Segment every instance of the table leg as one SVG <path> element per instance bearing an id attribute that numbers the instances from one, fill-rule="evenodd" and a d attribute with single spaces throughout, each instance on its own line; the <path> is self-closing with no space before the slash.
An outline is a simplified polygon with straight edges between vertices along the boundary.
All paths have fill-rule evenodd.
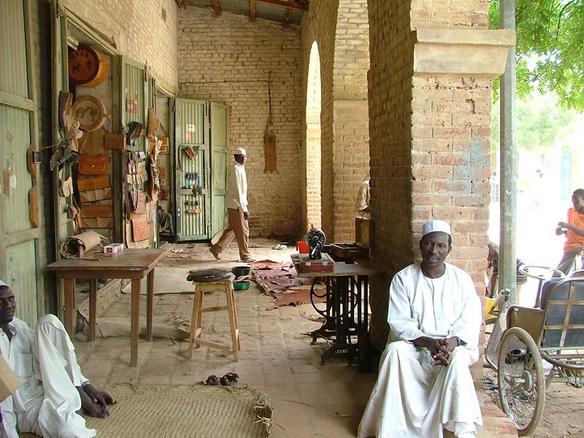
<path id="1" fill-rule="evenodd" d="M 133 367 L 137 366 L 137 358 L 139 338 L 140 323 L 139 319 L 140 309 L 140 279 L 132 279 L 131 294 L 131 351 L 130 366 Z"/>
<path id="2" fill-rule="evenodd" d="M 146 337 L 147 341 L 153 341 L 153 322 L 152 324 L 153 316 L 153 297 L 154 279 L 155 267 L 148 273 L 147 280 L 147 324 Z"/>
<path id="3" fill-rule="evenodd" d="M 74 337 L 74 320 L 75 298 L 75 279 L 69 278 L 64 279 L 64 301 L 65 323 L 65 327 L 70 337 Z"/>
<path id="4" fill-rule="evenodd" d="M 89 341 L 95 341 L 96 324 L 97 310 L 97 279 L 90 279 L 89 282 Z"/>

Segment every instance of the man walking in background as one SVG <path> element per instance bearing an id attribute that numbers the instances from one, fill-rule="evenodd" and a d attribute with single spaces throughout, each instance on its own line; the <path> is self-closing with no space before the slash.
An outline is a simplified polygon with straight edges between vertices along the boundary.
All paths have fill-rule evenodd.
<path id="1" fill-rule="evenodd" d="M 246 149 L 239 148 L 234 151 L 234 162 L 229 172 L 225 199 L 225 203 L 228 213 L 228 226 L 223 232 L 218 242 L 209 249 L 209 250 L 216 259 L 220 259 L 220 254 L 235 237 L 238 245 L 240 260 L 247 263 L 255 261 L 250 256 L 248 247 L 249 243 L 249 224 L 248 226 L 249 212 L 247 198 L 247 181 L 245 169 L 245 163 L 247 159 Z"/>

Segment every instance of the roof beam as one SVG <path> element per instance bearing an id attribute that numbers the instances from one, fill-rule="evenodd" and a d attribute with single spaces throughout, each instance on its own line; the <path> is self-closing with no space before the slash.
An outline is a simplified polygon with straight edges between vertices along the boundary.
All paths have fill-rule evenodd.
<path id="1" fill-rule="evenodd" d="M 274 5 L 282 7 L 293 10 L 296 10 L 305 11 L 309 9 L 300 3 L 295 0 L 291 0 L 287 2 L 286 1 L 278 0 L 254 0 L 260 2 Z"/>
<path id="2" fill-rule="evenodd" d="M 256 19 L 256 0 L 250 0 L 250 17 L 249 17 L 251 21 L 255 21 Z"/>

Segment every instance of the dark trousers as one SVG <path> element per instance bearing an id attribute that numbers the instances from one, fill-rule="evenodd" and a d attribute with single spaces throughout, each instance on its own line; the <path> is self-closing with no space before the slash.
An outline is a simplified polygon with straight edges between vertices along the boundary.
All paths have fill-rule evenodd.
<path id="1" fill-rule="evenodd" d="M 562 258 L 557 267 L 557 269 L 561 271 L 565 274 L 569 273 L 574 263 L 576 257 L 582 252 L 583 248 L 579 248 L 574 250 L 570 251 L 564 253 Z M 580 269 L 584 269 L 584 261 L 582 265 Z"/>

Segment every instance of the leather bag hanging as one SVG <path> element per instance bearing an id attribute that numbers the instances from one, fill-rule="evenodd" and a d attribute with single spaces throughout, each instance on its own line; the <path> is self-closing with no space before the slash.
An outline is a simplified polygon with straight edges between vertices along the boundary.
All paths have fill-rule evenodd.
<path id="1" fill-rule="evenodd" d="M 104 175 L 108 173 L 109 167 L 109 156 L 105 154 L 94 155 L 82 154 L 79 161 L 78 166 L 78 170 L 80 174 L 85 175 Z"/>

